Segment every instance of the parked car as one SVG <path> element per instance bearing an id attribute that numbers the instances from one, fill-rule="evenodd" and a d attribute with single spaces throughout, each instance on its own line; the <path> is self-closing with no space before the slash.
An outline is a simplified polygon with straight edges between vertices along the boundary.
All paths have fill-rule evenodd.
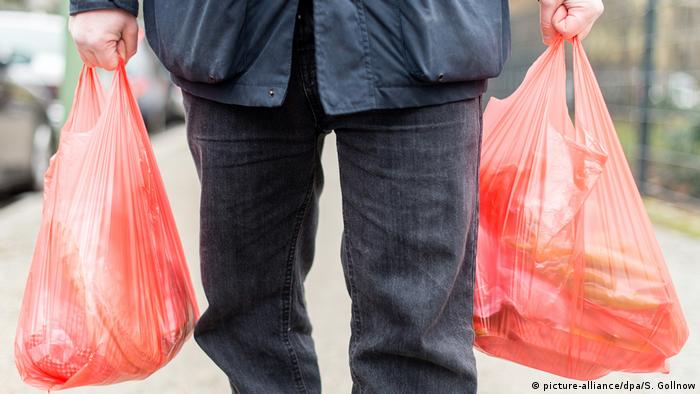
<path id="1" fill-rule="evenodd" d="M 8 70 L 8 78 L 30 90 L 45 103 L 46 111 L 55 128 L 59 128 L 64 115 L 64 110 L 58 100 L 58 92 L 65 79 L 65 46 L 67 24 L 64 16 L 29 12 L 13 11 L 0 11 L 0 46 L 11 53 Z M 136 55 L 127 64 L 127 68 L 135 95 L 145 121 L 150 132 L 163 128 L 169 120 L 182 119 L 183 114 L 182 105 L 178 101 L 179 90 L 171 81 L 167 72 L 157 59 L 145 40 L 143 40 Z M 109 79 L 107 73 L 103 73 L 103 81 L 108 87 Z"/>
<path id="2" fill-rule="evenodd" d="M 38 190 L 43 186 L 43 176 L 57 145 L 55 136 L 41 99 L 28 89 L 16 83 L 8 78 L 9 59 L 0 58 L 0 189 L 6 191 L 21 187 L 31 187 Z"/>
<path id="3" fill-rule="evenodd" d="M 43 102 L 47 113 L 54 127 L 58 127 L 63 118 L 64 112 L 58 96 L 60 87 L 63 83 L 65 74 L 65 33 L 66 25 L 65 18 L 59 15 L 16 11 L 0 11 L 0 48 L 6 55 L 5 60 L 7 64 L 6 77 L 16 83 L 28 89 Z"/>
<path id="4" fill-rule="evenodd" d="M 24 86 L 45 86 L 57 89 L 63 83 L 65 71 L 65 36 L 66 22 L 63 16 L 50 14 L 15 11 L 0 11 L 0 41 L 4 50 L 12 53 L 8 74 L 14 81 Z"/>

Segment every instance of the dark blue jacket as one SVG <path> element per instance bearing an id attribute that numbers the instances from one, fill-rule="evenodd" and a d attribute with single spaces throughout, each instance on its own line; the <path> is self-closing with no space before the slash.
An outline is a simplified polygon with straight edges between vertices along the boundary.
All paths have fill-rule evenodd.
<path id="1" fill-rule="evenodd" d="M 313 0 L 318 87 L 323 107 L 328 114 L 340 114 L 372 109 L 430 105 L 476 97 L 485 91 L 486 79 L 499 75 L 510 49 L 508 0 Z M 173 78 L 175 83 L 192 94 L 220 102 L 251 106 L 279 106 L 284 99 L 290 74 L 293 33 L 298 0 L 143 0 L 143 11 L 148 41 Z M 71 0 L 71 14 L 87 10 L 118 7 L 137 15 L 138 0 Z"/>

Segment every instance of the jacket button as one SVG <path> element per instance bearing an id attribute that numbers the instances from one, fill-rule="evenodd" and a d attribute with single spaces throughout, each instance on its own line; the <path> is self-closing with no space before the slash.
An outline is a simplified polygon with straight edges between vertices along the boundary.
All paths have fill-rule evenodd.
<path id="1" fill-rule="evenodd" d="M 441 72 L 438 76 L 438 81 L 443 81 L 444 79 L 444 74 L 442 73 Z"/>
<path id="2" fill-rule="evenodd" d="M 270 89 L 268 93 L 270 97 L 274 97 L 275 93 L 273 89 Z"/>

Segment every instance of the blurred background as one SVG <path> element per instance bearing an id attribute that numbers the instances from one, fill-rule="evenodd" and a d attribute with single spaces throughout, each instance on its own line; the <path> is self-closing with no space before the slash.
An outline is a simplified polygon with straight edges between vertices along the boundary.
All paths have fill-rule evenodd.
<path id="1" fill-rule="evenodd" d="M 606 2 L 606 12 L 585 44 L 626 152 L 642 193 L 691 210 L 700 210 L 700 50 L 700 0 L 619 0 Z M 0 153 L 0 189 L 16 182 L 17 174 L 33 176 L 33 185 L 38 187 L 49 149 L 55 148 L 55 138 L 47 138 L 47 126 L 56 131 L 60 126 L 71 98 L 80 63 L 66 34 L 66 2 L 57 0 L 0 0 L 0 65 L 4 99 L 8 99 L 11 91 L 18 98 L 27 92 L 36 106 L 25 119 L 10 119 L 3 113 L 4 127 L 24 127 L 23 134 L 32 134 L 34 153 L 21 152 L 25 160 L 28 153 L 32 159 L 18 170 L 11 156 L 20 155 L 19 149 L 7 149 L 16 145 L 18 131 L 0 133 L 0 146 L 7 147 Z M 129 62 L 128 70 L 149 130 L 158 131 L 173 122 L 182 121 L 181 95 L 144 40 L 136 57 Z M 517 87 L 528 67 L 542 51 L 536 19 L 538 10 L 529 0 L 511 0 L 513 42 L 511 57 L 502 76 L 490 82 L 488 95 L 504 97 Z M 690 232 L 700 234 L 700 225 L 686 224 Z"/>
<path id="2" fill-rule="evenodd" d="M 699 338 L 693 330 L 700 325 L 700 316 L 693 307 L 700 299 L 697 290 L 700 273 L 700 155 L 700 0 L 607 0 L 605 13 L 584 43 L 659 240 L 691 327 L 691 337 L 682 353 L 671 360 L 671 375 L 649 374 L 612 374 L 601 381 L 671 381 L 700 384 L 696 371 L 700 360 Z M 66 30 L 67 0 L 0 0 L 0 270 L 0 393 L 38 392 L 20 382 L 11 353 L 15 326 L 41 211 L 41 183 L 50 158 L 57 146 L 58 133 L 69 108 L 81 64 Z M 198 184 L 185 142 L 181 95 L 144 40 L 137 55 L 127 64 L 130 81 L 146 121 L 170 197 L 202 309 L 207 305 L 199 281 L 198 252 Z M 342 223 L 335 149 L 326 148 L 323 157 L 327 181 L 321 201 L 321 215 L 316 262 L 307 282 L 307 295 L 326 393 L 350 392 L 350 377 L 347 365 L 350 309 L 338 256 Z M 190 340 L 177 358 L 144 382 L 131 382 L 98 389 L 106 393 L 211 393 L 228 391 L 227 380 Z M 512 54 L 501 77 L 490 81 L 488 96 L 506 97 L 518 86 L 531 63 L 544 49 L 539 36 L 538 7 L 535 0 L 511 0 Z M 481 394 L 536 392 L 529 386 L 532 381 L 567 382 L 563 379 L 477 353 Z M 88 387 L 70 392 L 91 393 L 99 391 Z M 109 86 L 110 75 L 103 73 L 103 85 Z M 332 133 L 325 143 L 331 146 L 336 142 Z M 648 392 L 681 392 L 654 389 Z M 573 86 L 568 89 L 572 100 Z"/>
<path id="3" fill-rule="evenodd" d="M 67 33 L 67 1 L 41 0 L 0 0 L 0 192 L 11 198 L 17 192 L 40 189 L 45 171 L 52 153 L 57 148 L 58 132 L 69 109 L 81 62 Z M 156 132 L 163 130 L 169 124 L 181 122 L 183 117 L 182 98 L 179 90 L 172 83 L 167 72 L 157 59 L 144 39 L 136 55 L 126 64 L 134 93 L 149 131 Z M 103 86 L 108 87 L 111 80 L 111 74 L 100 70 Z"/>
<path id="4" fill-rule="evenodd" d="M 604 1 L 605 11 L 584 44 L 640 190 L 647 198 L 647 207 L 655 220 L 696 235 L 700 235 L 700 223 L 696 214 L 687 219 L 683 217 L 688 211 L 698 214 L 700 202 L 700 0 L 616 0 Z M 527 0 L 517 1 L 511 0 L 512 44 L 511 56 L 501 77 L 490 81 L 488 95 L 506 97 L 520 84 L 528 67 L 542 51 L 537 23 L 539 10 Z M 570 107 L 573 111 L 573 84 L 569 77 Z M 671 207 L 680 209 L 674 212 Z"/>

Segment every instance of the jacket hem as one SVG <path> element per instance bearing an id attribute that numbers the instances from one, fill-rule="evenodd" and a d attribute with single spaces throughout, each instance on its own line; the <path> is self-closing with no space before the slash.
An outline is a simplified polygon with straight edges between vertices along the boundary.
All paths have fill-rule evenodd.
<path id="1" fill-rule="evenodd" d="M 366 102 L 349 105 L 330 105 L 321 98 L 321 102 L 326 115 L 340 115 L 372 110 L 399 108 L 419 107 L 475 98 L 483 94 L 486 90 L 487 80 L 470 81 L 422 85 L 394 86 L 378 86 L 374 88 L 374 98 Z M 264 85 L 256 85 L 239 83 L 233 81 L 211 84 L 193 82 L 171 74 L 171 78 L 175 84 L 192 95 L 221 103 L 245 106 L 268 107 L 277 107 L 283 104 L 288 85 L 283 83 Z"/>

